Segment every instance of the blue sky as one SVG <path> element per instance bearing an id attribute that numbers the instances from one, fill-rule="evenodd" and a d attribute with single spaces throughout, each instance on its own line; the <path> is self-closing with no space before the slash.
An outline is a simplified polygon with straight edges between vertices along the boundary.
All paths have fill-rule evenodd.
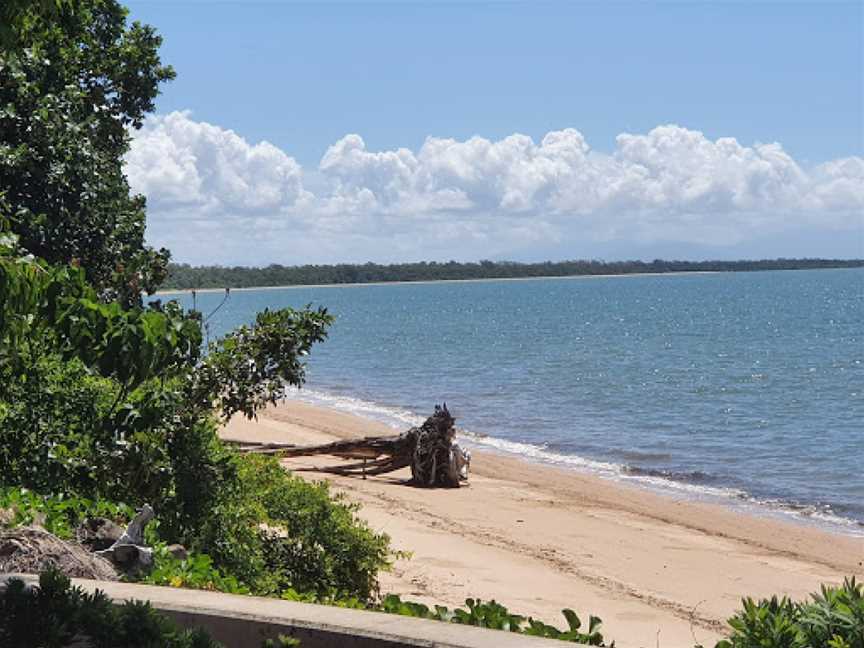
<path id="1" fill-rule="evenodd" d="M 813 242 L 813 254 L 864 255 L 860 214 L 864 184 L 858 163 L 864 151 L 864 17 L 861 3 L 605 3 L 561 2 L 433 3 L 153 2 L 128 2 L 133 17 L 155 25 L 164 37 L 163 56 L 179 73 L 158 101 L 158 117 L 147 137 L 177 138 L 180 130 L 197 158 L 219 152 L 218 139 L 232 131 L 251 151 L 264 140 L 271 145 L 299 169 L 277 173 L 274 186 L 255 188 L 256 197 L 273 191 L 281 196 L 248 212 L 236 191 L 218 205 L 189 205 L 175 199 L 183 190 L 157 181 L 160 174 L 139 166 L 129 173 L 135 187 L 147 193 L 151 206 L 151 239 L 174 249 L 179 260 L 250 263 L 283 262 L 276 244 L 254 255 L 215 240 L 208 253 L 196 251 L 182 232 L 217 228 L 230 239 L 230 225 L 259 231 L 264 241 L 274 242 L 291 231 L 309 234 L 302 260 L 393 260 L 423 256 L 408 240 L 445 223 L 450 232 L 433 253 L 468 258 L 489 255 L 514 258 L 604 255 L 650 256 L 659 250 L 679 256 L 713 256 L 802 254 Z M 693 203 L 692 196 L 642 199 L 548 200 L 606 166 L 581 167 L 565 182 L 556 170 L 557 184 L 532 184 L 530 200 L 505 198 L 524 189 L 525 179 L 510 172 L 543 154 L 520 151 L 507 172 L 513 187 L 500 187 L 501 167 L 462 168 L 490 154 L 458 151 L 460 168 L 440 175 L 441 162 L 423 162 L 427 137 L 466 143 L 475 135 L 495 145 L 515 134 L 525 134 L 539 147 L 546 133 L 576 129 L 595 155 L 619 155 L 621 133 L 645 136 L 664 124 L 678 126 L 683 147 L 707 146 L 680 133 L 700 132 L 707 143 L 730 137 L 744 148 L 776 142 L 807 178 L 793 198 L 758 191 L 758 200 L 741 198 L 741 187 L 753 184 L 752 167 L 719 189 L 709 175 L 693 182 L 713 185 Z M 362 137 L 362 146 L 352 145 L 350 174 L 343 158 L 324 169 L 321 158 L 349 133 Z M 383 171 L 384 153 L 410 150 L 409 171 Z M 831 166 L 828 180 L 811 180 L 818 166 L 852 158 L 840 174 Z M 446 182 L 455 172 L 463 180 L 485 174 L 488 188 Z M 652 177 L 692 159 L 653 160 Z M 203 124 L 219 129 L 223 136 L 200 134 L 193 144 L 189 128 Z M 340 222 L 335 195 L 355 198 Z M 698 236 L 685 236 L 686 222 L 709 222 Z M 667 228 L 662 210 L 688 213 Z M 157 122 L 180 110 L 187 124 Z M 807 213 L 778 225 L 780 211 Z M 620 227 L 598 227 L 627 210 Z M 217 172 L 202 166 L 193 171 L 198 181 Z M 402 237 L 395 243 L 375 234 L 376 228 Z M 141 153 L 136 165 L 160 164 Z M 261 171 L 231 170 L 236 178 Z M 824 211 L 843 213 L 820 222 Z M 426 211 L 431 217 L 418 223 L 417 214 Z M 710 152 L 710 175 L 718 164 Z M 667 151 L 655 136 L 651 146 Z M 718 226 L 724 212 L 736 214 Z M 636 223 L 634 210 L 647 215 Z"/>

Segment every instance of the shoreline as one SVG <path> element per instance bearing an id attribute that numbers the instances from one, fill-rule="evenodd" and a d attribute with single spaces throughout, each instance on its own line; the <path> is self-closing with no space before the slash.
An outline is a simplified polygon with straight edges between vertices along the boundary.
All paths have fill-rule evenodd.
<path id="1" fill-rule="evenodd" d="M 552 279 L 560 280 L 620 278 L 726 274 L 808 271 L 846 269 L 860 269 L 856 267 L 847 268 L 843 267 L 835 268 L 827 267 L 825 268 L 801 268 L 738 270 L 705 270 L 603 274 L 559 275 L 516 277 L 449 279 L 440 279 L 409 281 L 410 280 L 317 284 L 295 284 L 268 286 L 230 287 L 230 291 L 235 292 L 296 289 L 404 285 L 417 285 L 502 282 L 547 280 Z M 204 293 L 221 293 L 226 290 L 222 288 L 191 288 L 161 289 L 154 292 L 153 296 L 177 294 Z"/>
<path id="2" fill-rule="evenodd" d="M 818 504 L 801 504 L 794 501 L 780 498 L 766 499 L 736 487 L 720 484 L 704 485 L 649 472 L 639 472 L 639 466 L 634 471 L 628 463 L 553 452 L 533 443 L 508 440 L 485 434 L 478 434 L 464 429 L 456 428 L 468 449 L 510 458 L 538 465 L 589 476 L 643 490 L 663 497 L 690 502 L 716 504 L 739 514 L 776 520 L 846 537 L 864 538 L 864 521 L 836 514 L 829 507 L 820 509 Z M 307 388 L 293 393 L 293 398 L 309 405 L 354 415 L 390 426 L 390 430 L 401 431 L 404 427 L 422 423 L 422 417 L 374 403 L 364 401 L 365 409 L 358 410 L 344 406 L 343 400 L 326 392 L 314 391 Z"/>
<path id="3" fill-rule="evenodd" d="M 347 283 L 315 284 L 294 284 L 286 285 L 230 288 L 231 292 L 320 288 L 334 288 L 372 286 L 445 284 L 505 282 L 522 281 L 533 281 L 553 279 L 589 279 L 668 276 L 720 274 L 743 271 L 678 271 L 674 272 L 638 273 L 603 274 L 589 275 L 555 275 L 531 277 L 473 278 L 465 279 L 447 279 L 408 281 L 404 280 L 394 281 Z M 196 289 L 168 289 L 156 291 L 153 295 L 184 294 L 197 293 L 223 293 L 226 288 L 198 288 Z M 770 270 L 764 270 L 760 272 L 770 272 Z"/>
<path id="4" fill-rule="evenodd" d="M 864 538 L 864 521 L 838 515 L 828 508 L 828 512 L 820 511 L 817 504 L 798 504 L 782 499 L 762 499 L 746 491 L 723 485 L 704 486 L 681 479 L 676 479 L 661 474 L 641 473 L 638 468 L 632 472 L 628 472 L 629 464 L 609 463 L 576 455 L 553 455 L 546 459 L 499 447 L 494 443 L 487 443 L 483 439 L 492 437 L 478 437 L 466 434 L 472 453 L 479 445 L 479 451 L 578 474 L 582 474 L 646 491 L 665 498 L 720 506 L 734 513 L 757 518 L 764 518 L 812 529 L 841 537 Z M 516 445 L 531 445 L 518 442 L 504 442 Z"/>
<path id="5" fill-rule="evenodd" d="M 382 590 L 431 604 L 461 605 L 468 596 L 500 600 L 514 612 L 528 614 L 561 625 L 560 609 L 571 606 L 581 617 L 591 612 L 604 620 L 604 634 L 623 648 L 693 646 L 695 639 L 707 645 L 719 639 L 723 623 L 739 605 L 741 596 L 787 595 L 803 599 L 823 582 L 839 582 L 844 576 L 864 574 L 864 538 L 834 534 L 802 524 L 751 515 L 720 504 L 679 499 L 611 479 L 492 452 L 476 450 L 468 487 L 447 491 L 412 488 L 402 484 L 408 471 L 366 480 L 298 471 L 303 478 L 325 479 L 361 507 L 359 514 L 377 530 L 390 534 L 395 549 L 414 553 L 412 558 L 397 560 L 393 572 L 382 576 Z M 376 421 L 294 400 L 263 411 L 257 423 L 235 418 L 220 432 L 224 438 L 314 444 L 347 437 L 394 433 L 392 428 Z M 321 457 L 284 460 L 286 467 L 296 470 L 329 464 Z"/>

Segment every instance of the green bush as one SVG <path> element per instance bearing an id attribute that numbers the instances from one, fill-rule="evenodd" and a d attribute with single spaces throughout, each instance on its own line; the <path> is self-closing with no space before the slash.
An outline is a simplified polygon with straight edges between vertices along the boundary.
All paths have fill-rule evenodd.
<path id="1" fill-rule="evenodd" d="M 356 514 L 357 506 L 330 492 L 326 483 L 309 483 L 287 473 L 273 457 L 239 456 L 217 443 L 213 450 L 231 467 L 220 472 L 222 479 L 209 484 L 202 478 L 197 484 L 205 488 L 196 510 L 185 514 L 194 524 L 177 528 L 176 507 L 197 501 L 189 494 L 178 503 L 167 499 L 157 506 L 157 520 L 147 527 L 147 541 L 155 547 L 155 569 L 144 581 L 153 584 L 275 596 L 305 596 L 307 600 L 355 600 L 365 605 L 377 594 L 377 573 L 389 566 L 390 553 L 388 536 L 374 533 Z M 13 511 L 12 525 L 38 523 L 65 540 L 74 537 L 74 529 L 87 517 L 107 517 L 123 525 L 135 514 L 131 506 L 72 495 L 44 495 L 19 487 L 0 488 L 0 507 Z M 166 543 L 182 542 L 190 552 L 186 560 L 175 559 L 165 550 Z M 203 457 L 198 464 L 189 462 L 190 472 L 193 466 L 213 464 L 212 458 Z M 195 482 L 190 473 L 186 487 L 193 489 Z M 190 461 L 188 453 L 176 457 Z"/>
<path id="2" fill-rule="evenodd" d="M 156 585 L 216 591 L 234 594 L 250 594 L 249 589 L 241 585 L 234 577 L 224 575 L 219 569 L 214 566 L 212 559 L 207 555 L 190 553 L 185 559 L 176 558 L 168 552 L 167 545 L 161 543 L 154 547 L 154 566 L 151 572 L 143 577 L 140 582 Z"/>
<path id="3" fill-rule="evenodd" d="M 161 566 L 157 561 L 159 583 L 233 591 L 247 590 L 256 594 L 277 596 L 289 591 L 306 593 L 316 598 L 371 600 L 377 593 L 377 573 L 390 565 L 389 537 L 374 532 L 356 514 L 357 506 L 330 492 L 326 482 L 312 484 L 287 473 L 273 457 L 238 455 L 221 444 L 207 425 L 196 432 L 187 432 L 170 441 L 173 479 L 170 497 L 159 502 L 155 541 L 184 543 L 198 563 L 166 560 Z"/>
<path id="4" fill-rule="evenodd" d="M 263 513 L 262 545 L 265 567 L 274 579 L 273 586 L 277 592 L 289 589 L 314 593 L 320 597 L 371 599 L 377 592 L 377 572 L 390 566 L 389 537 L 376 533 L 356 515 L 358 505 L 350 503 L 341 495 L 333 495 L 326 482 L 310 483 L 285 472 L 276 460 L 270 457 L 250 455 L 241 459 L 240 480 L 254 503 Z"/>
<path id="5" fill-rule="evenodd" d="M 601 622 L 598 617 L 590 616 L 587 628 L 583 629 L 582 622 L 573 610 L 565 608 L 562 612 L 568 625 L 567 630 L 562 630 L 538 620 L 513 613 L 504 606 L 494 600 L 486 602 L 469 598 L 465 601 L 467 609 L 459 608 L 452 610 L 444 606 L 437 605 L 432 608 L 420 603 L 404 601 L 397 595 L 387 595 L 376 609 L 389 613 L 512 632 L 522 634 L 555 639 L 585 645 L 614 648 L 614 642 L 606 645 L 600 630 Z"/>
<path id="6" fill-rule="evenodd" d="M 39 648 L 65 648 L 73 644 L 82 648 L 218 648 L 218 644 L 200 629 L 182 630 L 146 603 L 131 601 L 117 607 L 101 592 L 89 594 L 76 587 L 71 587 L 68 577 L 54 571 L 49 571 L 40 575 L 40 582 L 38 588 L 27 588 L 21 580 L 11 580 L 5 592 L 0 597 L 0 645 Z"/>
<path id="7" fill-rule="evenodd" d="M 251 417 L 261 407 L 278 399 L 289 385 L 300 386 L 306 377 L 303 359 L 315 343 L 323 340 L 332 319 L 324 309 L 296 311 L 289 309 L 259 314 L 253 326 L 243 327 L 210 345 L 203 360 L 199 355 L 200 321 L 171 304 L 121 308 L 116 302 L 100 304 L 78 269 L 56 269 L 24 256 L 12 236 L 0 242 L 0 487 L 23 487 L 51 497 L 121 500 L 136 508 L 147 502 L 159 513 L 161 541 L 182 543 L 195 553 L 210 555 L 216 569 L 256 592 L 272 592 L 289 582 L 318 592 L 335 591 L 368 597 L 374 589 L 375 575 L 387 546 L 358 525 L 339 502 L 328 508 L 318 488 L 294 498 L 294 505 L 317 510 L 319 528 L 332 530 L 356 556 L 349 560 L 343 555 L 328 557 L 297 529 L 293 512 L 268 511 L 258 494 L 279 489 L 245 485 L 239 471 L 245 460 L 223 445 L 217 436 L 219 414 L 226 418 L 237 411 Z M 277 528 L 289 527 L 296 541 L 290 547 L 281 533 L 271 538 L 261 525 L 273 522 Z M 277 466 L 266 474 L 279 488 L 290 483 Z"/>
<path id="8" fill-rule="evenodd" d="M 43 496 L 24 488 L 0 488 L 0 509 L 11 511 L 12 515 L 10 526 L 30 525 L 37 523 L 51 533 L 63 539 L 74 539 L 74 531 L 87 517 L 103 517 L 124 525 L 134 514 L 133 509 L 125 504 L 120 504 L 101 499 L 93 500 L 72 495 Z"/>
<path id="9" fill-rule="evenodd" d="M 811 601 L 795 602 L 785 598 L 774 597 L 757 601 L 747 598 L 742 601 L 743 609 L 727 621 L 732 629 L 730 637 L 717 643 L 715 648 L 864 648 L 864 587 L 854 577 L 845 579 L 841 587 L 822 586 L 820 593 L 811 595 Z"/>
<path id="10" fill-rule="evenodd" d="M 258 478 L 254 489 L 243 483 L 239 471 L 245 460 L 219 441 L 215 393 L 224 379 L 233 386 L 231 395 L 222 395 L 229 413 L 240 409 L 247 413 L 278 397 L 287 384 L 302 384 L 304 367 L 296 359 L 321 337 L 330 320 L 326 313 L 284 311 L 262 315 L 263 330 L 248 327 L 212 346 L 205 361 L 124 383 L 60 352 L 55 333 L 43 330 L 39 344 L 27 345 L 7 363 L 0 343 L 0 487 L 24 487 L 50 497 L 122 500 L 135 508 L 149 502 L 159 514 L 162 541 L 182 543 L 193 551 L 209 555 L 219 569 L 255 591 L 271 592 L 286 580 L 322 592 L 330 589 L 368 596 L 374 588 L 375 571 L 381 562 L 375 555 L 367 560 L 362 543 L 372 537 L 366 532 L 343 534 L 349 547 L 358 551 L 356 560 L 303 553 L 304 565 L 280 536 L 265 556 L 266 535 L 260 524 L 283 517 L 289 523 L 296 516 L 284 511 L 269 515 L 257 492 L 270 492 Z M 310 489 L 307 495 L 319 515 L 334 515 L 331 526 L 321 519 L 319 526 L 343 531 L 350 526 L 342 506 L 325 507 L 318 490 Z M 240 371 L 243 359 L 225 359 L 238 352 L 237 339 L 242 337 L 244 350 L 260 369 L 251 374 Z M 289 482 L 278 467 L 266 474 L 280 487 Z M 280 571 L 273 564 L 282 557 L 295 561 Z M 100 366 L 111 373 L 113 364 L 100 359 Z M 183 340 L 168 340 L 164 344 L 186 344 Z"/>
<path id="11" fill-rule="evenodd" d="M 104 428 L 103 421 L 117 392 L 110 380 L 91 375 L 79 360 L 64 362 L 57 356 L 37 357 L 28 363 L 26 372 L 3 371 L 0 363 L 0 375 L 4 383 L 0 391 L 0 466 L 0 484 L 21 486 L 46 492 L 60 486 L 65 490 L 96 494 L 107 475 L 108 461 L 116 448 L 111 431 Z"/>

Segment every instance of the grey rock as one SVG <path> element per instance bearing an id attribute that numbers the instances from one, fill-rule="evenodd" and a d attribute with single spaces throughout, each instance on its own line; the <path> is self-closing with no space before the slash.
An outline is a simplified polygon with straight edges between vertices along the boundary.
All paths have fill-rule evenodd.
<path id="1" fill-rule="evenodd" d="M 186 560 L 188 557 L 188 552 L 184 546 L 179 544 L 171 544 L 166 547 L 167 552 L 177 560 Z"/>

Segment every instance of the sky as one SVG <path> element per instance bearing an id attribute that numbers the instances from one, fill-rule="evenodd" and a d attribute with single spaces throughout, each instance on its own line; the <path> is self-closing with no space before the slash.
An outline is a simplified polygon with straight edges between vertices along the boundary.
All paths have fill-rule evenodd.
<path id="1" fill-rule="evenodd" d="M 577 258 L 746 258 L 806 256 L 864 257 L 864 3 L 783 2 L 384 2 L 168 2 L 128 1 L 132 18 L 154 25 L 164 37 L 162 59 L 176 68 L 178 78 L 164 87 L 155 113 L 135 136 L 125 165 L 131 186 L 148 197 L 148 241 L 171 249 L 177 261 L 199 264 L 245 265 L 420 260 L 535 260 Z"/>

